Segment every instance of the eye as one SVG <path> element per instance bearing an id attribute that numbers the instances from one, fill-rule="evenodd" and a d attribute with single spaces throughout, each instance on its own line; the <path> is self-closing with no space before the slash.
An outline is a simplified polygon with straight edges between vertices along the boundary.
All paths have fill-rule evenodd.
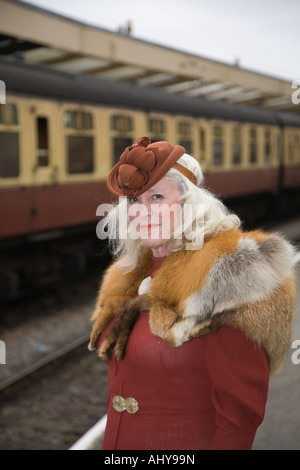
<path id="1" fill-rule="evenodd" d="M 138 197 L 132 197 L 134 198 L 129 198 L 129 203 L 132 204 L 138 202 Z"/>
<path id="2" fill-rule="evenodd" d="M 164 199 L 164 196 L 160 194 L 154 194 L 153 197 L 154 200 L 159 200 L 157 201 Z"/>

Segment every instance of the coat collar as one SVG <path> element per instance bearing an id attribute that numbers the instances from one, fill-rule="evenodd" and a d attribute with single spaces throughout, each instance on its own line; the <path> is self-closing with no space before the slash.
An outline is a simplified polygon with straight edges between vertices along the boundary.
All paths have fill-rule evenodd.
<path id="1" fill-rule="evenodd" d="M 152 333 L 160 337 L 169 345 L 176 347 L 201 335 L 208 334 L 225 325 L 243 330 L 248 337 L 257 344 L 264 347 L 269 355 L 271 372 L 278 370 L 282 365 L 289 346 L 295 298 L 295 281 L 293 277 L 293 248 L 285 239 L 276 234 L 266 234 L 260 231 L 244 233 L 235 228 L 208 239 L 200 250 L 182 250 L 172 253 L 164 260 L 152 279 L 146 294 L 150 303 L 149 322 Z M 120 260 L 114 263 L 107 272 L 102 285 L 94 318 L 99 318 L 105 323 L 104 318 L 121 313 L 128 302 L 134 297 L 143 279 L 148 276 L 151 268 L 151 253 L 145 251 L 135 271 L 127 272 L 122 268 Z"/>

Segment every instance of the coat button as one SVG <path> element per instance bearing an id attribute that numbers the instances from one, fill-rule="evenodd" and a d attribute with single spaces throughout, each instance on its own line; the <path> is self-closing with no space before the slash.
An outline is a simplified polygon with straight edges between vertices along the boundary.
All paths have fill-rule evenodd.
<path id="1" fill-rule="evenodd" d="M 133 414 L 137 412 L 139 408 L 137 400 L 131 397 L 129 397 L 125 399 L 123 397 L 119 396 L 114 396 L 112 401 L 113 407 L 117 412 L 121 412 L 125 410 L 130 414 Z"/>

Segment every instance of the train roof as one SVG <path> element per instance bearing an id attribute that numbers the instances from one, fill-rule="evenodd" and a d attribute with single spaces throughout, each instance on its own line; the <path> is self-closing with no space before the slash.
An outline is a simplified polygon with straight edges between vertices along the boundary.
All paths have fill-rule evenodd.
<path id="1" fill-rule="evenodd" d="M 258 123 L 273 125 L 283 125 L 300 127 L 300 116 L 292 113 L 274 111 L 252 106 L 237 105 L 221 102 L 210 101 L 204 98 L 194 98 L 182 95 L 168 93 L 160 89 L 107 80 L 50 69 L 44 66 L 28 64 L 18 60 L 0 58 L 0 80 L 5 81 L 7 94 L 18 93 L 37 97 L 97 105 L 96 104 L 137 109 L 147 112 L 167 112 L 167 113 L 212 119 L 221 119 L 234 121 Z"/>

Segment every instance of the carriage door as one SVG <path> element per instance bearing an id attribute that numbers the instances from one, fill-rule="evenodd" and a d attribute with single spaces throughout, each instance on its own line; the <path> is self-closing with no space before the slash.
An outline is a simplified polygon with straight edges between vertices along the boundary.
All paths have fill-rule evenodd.
<path id="1" fill-rule="evenodd" d="M 57 152 L 54 146 L 56 141 L 58 140 L 58 136 L 54 137 L 55 123 L 55 108 L 52 103 L 37 103 L 31 109 L 31 117 L 32 141 L 30 142 L 32 159 L 32 178 L 33 186 L 32 190 L 31 225 L 31 231 L 36 232 L 53 229 L 55 225 L 52 219 L 56 210 L 57 184 L 58 171 L 57 160 Z"/>
<path id="2" fill-rule="evenodd" d="M 51 104 L 47 105 L 38 105 L 35 110 L 33 126 L 34 130 L 34 160 L 33 171 L 35 175 L 36 184 L 55 184 L 57 175 L 57 167 L 54 160 L 55 156 L 53 146 L 53 114 L 51 111 Z"/>

